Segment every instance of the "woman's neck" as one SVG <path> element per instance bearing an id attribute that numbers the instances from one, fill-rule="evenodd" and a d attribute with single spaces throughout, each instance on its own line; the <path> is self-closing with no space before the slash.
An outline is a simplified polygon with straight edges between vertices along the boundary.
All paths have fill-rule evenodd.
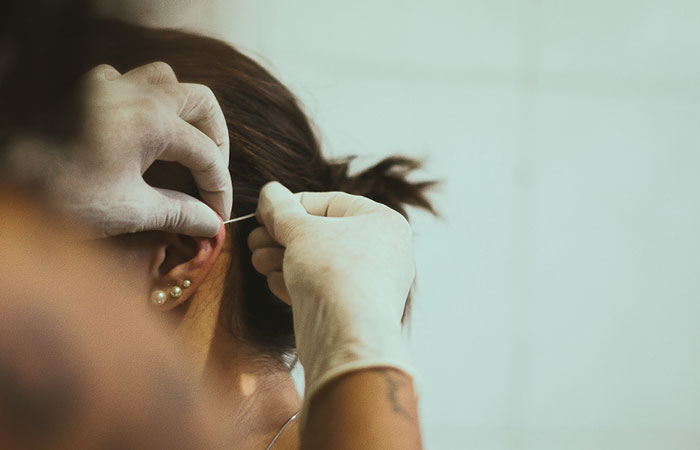
<path id="1" fill-rule="evenodd" d="M 225 276 L 225 270 L 218 271 L 214 268 L 205 282 L 179 312 L 177 332 L 188 355 L 192 358 L 195 369 L 202 382 L 210 387 L 216 398 L 224 404 L 224 414 L 230 415 L 231 426 L 236 428 L 238 438 L 235 447 L 242 449 L 264 449 L 275 436 L 284 423 L 301 407 L 301 401 L 288 369 L 285 365 L 257 351 L 233 336 L 228 330 L 223 329 L 219 316 Z M 295 447 L 284 445 L 292 432 L 296 438 L 296 426 L 285 430 L 285 439 L 274 446 L 276 450 Z"/>
<path id="2" fill-rule="evenodd" d="M 229 405 L 232 422 L 245 432 L 240 435 L 243 442 L 237 442 L 237 448 L 264 449 L 275 436 L 282 426 L 301 406 L 301 401 L 288 369 L 284 364 L 268 359 L 262 358 L 248 347 L 232 339 L 228 332 L 219 330 L 211 341 L 208 358 L 203 372 L 205 380 L 209 382 L 215 396 Z M 285 433 L 296 435 L 296 428 L 286 430 Z M 276 445 L 275 449 L 282 449 L 282 445 Z"/>

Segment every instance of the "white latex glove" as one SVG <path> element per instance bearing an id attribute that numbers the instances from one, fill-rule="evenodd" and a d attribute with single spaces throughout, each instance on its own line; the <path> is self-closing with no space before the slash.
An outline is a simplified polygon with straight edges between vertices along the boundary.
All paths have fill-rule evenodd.
<path id="1" fill-rule="evenodd" d="M 51 199 L 58 208 L 89 227 L 87 239 L 148 230 L 161 230 L 196 236 L 214 236 L 221 225 L 217 213 L 225 220 L 230 217 L 232 205 L 232 183 L 228 169 L 229 145 L 227 126 L 221 109 L 210 89 L 202 85 L 179 83 L 172 69 L 165 63 L 158 62 L 142 66 L 122 75 L 110 65 L 100 65 L 85 75 L 85 118 L 82 135 L 68 151 L 51 152 L 34 144 L 34 152 L 22 145 L 13 153 L 14 171 L 43 170 L 41 175 Z M 155 160 L 175 161 L 190 169 L 205 203 L 183 193 L 150 187 L 141 176 Z"/>
<path id="2" fill-rule="evenodd" d="M 248 240 L 254 267 L 267 277 L 270 289 L 279 298 L 292 305 L 298 355 L 306 376 L 305 411 L 312 396 L 324 385 L 339 375 L 358 369 L 380 366 L 397 368 L 414 375 L 401 334 L 401 321 L 406 301 L 415 273 L 412 251 L 413 237 L 409 224 L 400 214 L 387 207 L 366 198 L 339 192 L 293 194 L 278 182 L 266 184 L 261 192 L 257 211 L 258 221 L 263 225 L 252 232 Z"/>

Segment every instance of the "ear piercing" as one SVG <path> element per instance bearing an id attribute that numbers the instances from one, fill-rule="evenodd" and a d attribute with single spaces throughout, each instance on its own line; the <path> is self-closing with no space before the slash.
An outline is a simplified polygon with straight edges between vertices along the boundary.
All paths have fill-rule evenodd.
<path id="1" fill-rule="evenodd" d="M 163 305 L 166 301 L 169 293 L 171 298 L 177 299 L 181 297 L 183 292 L 183 288 L 189 288 L 191 285 L 191 281 L 186 279 L 182 283 L 182 289 L 180 286 L 174 286 L 169 290 L 168 294 L 163 290 L 158 289 L 153 291 L 151 295 L 151 299 L 152 303 L 158 306 Z"/>

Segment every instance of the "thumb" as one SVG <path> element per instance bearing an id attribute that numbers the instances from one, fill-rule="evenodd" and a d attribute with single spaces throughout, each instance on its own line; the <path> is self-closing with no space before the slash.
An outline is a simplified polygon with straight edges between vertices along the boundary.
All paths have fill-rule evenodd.
<path id="1" fill-rule="evenodd" d="M 297 197 L 281 184 L 273 181 L 268 183 L 261 189 L 256 214 L 259 222 L 265 226 L 269 234 L 281 245 L 287 246 L 290 240 L 294 229 L 307 217 L 307 213 Z"/>
<path id="2" fill-rule="evenodd" d="M 157 230 L 198 237 L 212 237 L 216 235 L 221 226 L 221 218 L 211 208 L 201 201 L 184 193 L 164 189 L 154 188 L 151 192 L 148 204 L 157 206 L 149 208 L 148 213 L 144 215 L 144 224 L 139 227 L 143 230 Z"/>

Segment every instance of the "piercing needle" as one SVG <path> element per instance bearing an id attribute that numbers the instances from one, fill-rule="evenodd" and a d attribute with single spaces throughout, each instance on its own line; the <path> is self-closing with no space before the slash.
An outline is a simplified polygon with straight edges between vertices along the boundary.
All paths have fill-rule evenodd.
<path id="1" fill-rule="evenodd" d="M 255 217 L 257 215 L 254 213 L 250 213 L 252 214 L 249 214 L 231 219 L 223 222 L 223 224 L 227 224 L 242 221 L 251 218 Z"/>

